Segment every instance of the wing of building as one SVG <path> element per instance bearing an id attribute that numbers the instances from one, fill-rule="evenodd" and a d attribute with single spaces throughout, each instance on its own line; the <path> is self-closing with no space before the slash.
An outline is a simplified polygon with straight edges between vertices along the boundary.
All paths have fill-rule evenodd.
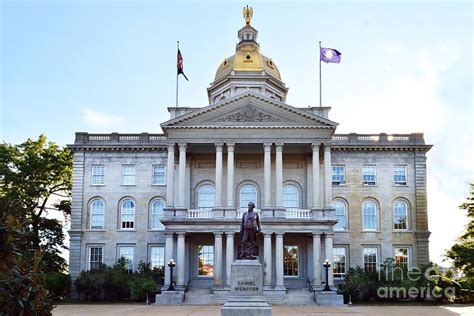
<path id="1" fill-rule="evenodd" d="M 70 245 L 70 272 L 73 279 L 83 270 L 92 269 L 102 263 L 112 265 L 122 256 L 128 259 L 130 268 L 135 269 L 140 261 L 150 262 L 152 266 L 165 268 L 164 286 L 168 287 L 170 270 L 165 264 L 172 258 L 176 261 L 175 282 L 178 289 L 188 289 L 185 303 L 222 302 L 230 283 L 230 266 L 240 249 L 240 219 L 249 201 L 254 202 L 261 217 L 262 229 L 255 255 L 264 265 L 264 287 L 267 294 L 284 299 L 296 291 L 308 288 L 308 281 L 316 289 L 325 281 L 322 264 L 326 258 L 333 264 L 328 278 L 331 286 L 343 279 L 349 267 L 360 266 L 367 270 L 376 270 L 387 257 L 409 267 L 429 263 L 426 185 L 426 153 L 432 146 L 426 145 L 422 134 L 335 134 L 338 124 L 329 119 L 329 107 L 296 107 L 286 103 L 287 88 L 274 61 L 261 54 L 257 39 L 258 31 L 249 24 L 239 30 L 235 54 L 223 60 L 217 69 L 214 81 L 208 89 L 209 104 L 201 107 L 169 107 L 170 119 L 161 125 L 164 134 L 104 134 L 76 133 L 75 143 L 69 146 L 74 152 L 74 165 Z"/>

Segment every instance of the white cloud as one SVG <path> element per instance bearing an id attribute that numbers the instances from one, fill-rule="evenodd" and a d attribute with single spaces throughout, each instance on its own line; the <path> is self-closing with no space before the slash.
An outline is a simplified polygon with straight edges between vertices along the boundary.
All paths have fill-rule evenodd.
<path id="1" fill-rule="evenodd" d="M 94 110 L 86 108 L 82 108 L 81 110 L 83 117 L 83 121 L 88 125 L 92 127 L 96 127 L 111 128 L 119 126 L 123 122 L 124 118 L 120 116 L 113 114 L 104 113 Z"/>

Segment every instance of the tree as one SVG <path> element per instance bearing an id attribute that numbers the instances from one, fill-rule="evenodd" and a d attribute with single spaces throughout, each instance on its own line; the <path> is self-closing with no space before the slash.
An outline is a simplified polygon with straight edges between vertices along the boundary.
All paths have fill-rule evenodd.
<path id="1" fill-rule="evenodd" d="M 70 213 L 70 199 L 72 184 L 72 154 L 70 150 L 48 141 L 44 135 L 40 135 L 37 141 L 29 139 L 20 145 L 0 144 L 0 174 L 2 178 L 2 195 L 5 200 L 14 202 L 16 216 L 23 218 L 28 232 L 25 236 L 29 246 L 33 249 L 41 251 L 45 269 L 43 272 L 56 271 L 61 271 L 67 268 L 66 261 L 60 255 L 61 251 L 67 248 L 64 244 L 65 235 L 63 231 L 63 225 L 56 215 L 63 214 L 66 218 Z M 50 213 L 55 211 L 59 214 Z"/>
<path id="2" fill-rule="evenodd" d="M 474 298 L 474 275 L 474 183 L 470 183 L 471 189 L 470 194 L 466 201 L 459 206 L 459 208 L 467 211 L 469 220 L 464 234 L 460 236 L 454 245 L 447 251 L 446 256 L 453 261 L 454 266 L 463 272 L 463 277 L 458 281 L 469 293 L 470 299 Z"/>

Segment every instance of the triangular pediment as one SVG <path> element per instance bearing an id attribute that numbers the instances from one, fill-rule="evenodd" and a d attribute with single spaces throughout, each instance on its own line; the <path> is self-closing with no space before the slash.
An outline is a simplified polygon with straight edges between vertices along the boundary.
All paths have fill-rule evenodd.
<path id="1" fill-rule="evenodd" d="M 338 124 L 320 116 L 316 115 L 264 96 L 252 91 L 248 91 L 233 97 L 177 117 L 161 124 L 163 130 L 178 128 L 202 128 L 209 127 L 214 128 L 218 127 L 225 128 L 257 128 L 267 127 L 270 128 L 324 128 L 335 129 Z"/>

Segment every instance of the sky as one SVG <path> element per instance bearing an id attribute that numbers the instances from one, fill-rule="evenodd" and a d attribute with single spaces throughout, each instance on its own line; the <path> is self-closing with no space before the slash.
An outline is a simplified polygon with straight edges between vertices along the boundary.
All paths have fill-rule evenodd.
<path id="1" fill-rule="evenodd" d="M 318 40 L 325 47 L 335 48 L 343 54 L 341 64 L 322 64 L 323 105 L 332 107 L 330 119 L 339 123 L 337 133 L 400 133 L 423 132 L 427 143 L 435 145 L 428 154 L 428 199 L 431 261 L 443 264 L 443 253 L 462 232 L 466 223 L 465 212 L 457 208 L 469 193 L 469 182 L 473 181 L 474 148 L 473 144 L 472 63 L 473 7 L 469 1 L 392 1 L 317 1 L 187 2 L 97 0 L 93 1 L 14 1 L 2 0 L 0 4 L 0 68 L 0 141 L 19 144 L 28 138 L 37 138 L 42 132 L 51 140 L 61 145 L 73 143 L 76 131 L 99 132 L 161 133 L 160 123 L 168 119 L 167 107 L 175 105 L 176 43 L 179 39 L 184 61 L 185 72 L 190 81 L 180 80 L 180 106 L 207 106 L 208 102 L 206 89 L 212 81 L 219 64 L 234 53 L 238 30 L 243 26 L 242 7 L 248 3 L 255 10 L 252 25 L 258 30 L 261 52 L 276 63 L 289 90 L 287 103 L 297 107 L 319 106 L 318 57 Z"/>

